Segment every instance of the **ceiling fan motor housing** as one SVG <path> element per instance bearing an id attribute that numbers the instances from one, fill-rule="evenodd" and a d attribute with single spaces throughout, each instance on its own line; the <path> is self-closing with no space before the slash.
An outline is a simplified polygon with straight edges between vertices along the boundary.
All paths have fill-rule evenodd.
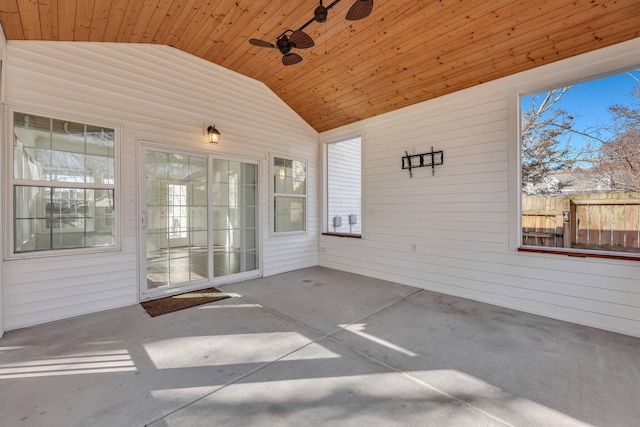
<path id="1" fill-rule="evenodd" d="M 292 45 L 286 36 L 284 36 L 279 39 L 278 39 L 276 43 L 279 50 L 283 55 L 290 53 L 292 46 Z"/>

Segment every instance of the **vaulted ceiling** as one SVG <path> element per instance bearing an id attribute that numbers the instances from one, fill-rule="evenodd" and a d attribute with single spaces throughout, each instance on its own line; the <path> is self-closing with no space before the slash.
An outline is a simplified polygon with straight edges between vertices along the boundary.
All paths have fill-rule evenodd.
<path id="1" fill-rule="evenodd" d="M 356 0 L 339 0 L 329 11 L 326 23 L 313 22 L 303 30 L 316 42 L 310 49 L 294 49 L 304 60 L 296 65 L 283 66 L 279 50 L 250 45 L 249 39 L 254 38 L 274 43 L 286 29 L 297 30 L 311 18 L 319 0 L 0 0 L 0 19 L 8 40 L 39 40 L 150 43 L 169 45 L 263 82 L 315 129 L 321 132 L 531 68 L 634 38 L 640 37 L 640 0 L 375 0 L 372 15 L 357 21 L 345 21 L 345 14 Z"/>

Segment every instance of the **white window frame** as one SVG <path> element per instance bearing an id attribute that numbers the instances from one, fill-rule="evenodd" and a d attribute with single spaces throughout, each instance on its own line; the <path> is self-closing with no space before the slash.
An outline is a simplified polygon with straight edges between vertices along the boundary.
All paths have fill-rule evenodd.
<path id="1" fill-rule="evenodd" d="M 509 122 L 514 125 L 509 127 L 509 139 L 515 142 L 515 149 L 509 153 L 510 163 L 515 166 L 511 169 L 509 184 L 510 228 L 509 249 L 513 251 L 534 252 L 551 255 L 564 255 L 586 257 L 608 258 L 630 260 L 640 260 L 640 256 L 631 252 L 622 252 L 599 250 L 588 250 L 573 248 L 552 248 L 533 246 L 526 246 L 522 244 L 522 170 L 521 147 L 521 97 L 526 96 L 555 88 L 587 81 L 594 80 L 640 66 L 637 59 L 639 50 L 625 48 L 624 43 L 533 69 L 523 73 L 525 79 L 515 86 L 509 93 Z"/>
<path id="2" fill-rule="evenodd" d="M 309 205 L 308 201 L 309 185 L 309 164 L 308 160 L 287 154 L 279 153 L 270 153 L 269 158 L 270 163 L 269 170 L 269 186 L 270 190 L 269 213 L 269 233 L 271 237 L 283 237 L 287 236 L 308 234 Z M 302 162 L 305 166 L 305 194 L 276 193 L 275 188 L 274 179 L 276 172 L 274 163 L 276 158 L 287 160 Z M 283 231 L 279 232 L 275 231 L 275 197 L 296 197 L 304 200 L 305 211 L 304 224 L 304 230 L 288 231 Z"/>
<path id="3" fill-rule="evenodd" d="M 322 221 L 322 230 L 324 235 L 357 238 L 361 238 L 364 234 L 365 224 L 364 184 L 364 135 L 360 134 L 354 135 L 333 140 L 322 143 L 323 175 L 322 184 L 323 188 L 322 211 L 323 220 Z M 360 210 L 361 232 L 358 234 L 343 233 L 331 231 L 332 225 L 328 217 L 329 194 L 328 183 L 329 178 L 328 167 L 329 169 L 328 149 L 329 145 L 347 141 L 358 138 L 360 139 Z"/>
<path id="4" fill-rule="evenodd" d="M 5 132 L 5 153 L 6 157 L 3 167 L 5 172 L 4 179 L 5 183 L 4 207 L 4 226 L 7 231 L 5 235 L 5 260 L 11 260 L 73 256 L 121 251 L 122 204 L 121 191 L 121 147 L 121 130 L 119 125 L 89 118 L 77 116 L 68 116 L 46 111 L 29 108 L 23 108 L 19 106 L 7 106 L 5 113 L 5 121 L 6 125 Z M 20 113 L 93 126 L 114 129 L 114 185 L 104 189 L 113 189 L 114 193 L 114 244 L 109 246 L 97 246 L 77 248 L 63 248 L 15 253 L 14 206 L 14 187 L 24 184 L 41 184 L 42 181 L 27 181 L 14 179 L 14 113 Z M 66 187 L 80 188 L 73 183 L 55 182 L 51 181 L 45 186 L 59 188 Z"/>

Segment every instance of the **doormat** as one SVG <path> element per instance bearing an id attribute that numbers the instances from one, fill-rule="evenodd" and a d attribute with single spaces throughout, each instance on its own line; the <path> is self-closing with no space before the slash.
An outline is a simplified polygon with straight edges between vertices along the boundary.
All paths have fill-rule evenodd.
<path id="1" fill-rule="evenodd" d="M 205 289 L 167 297 L 149 301 L 142 302 L 141 305 L 152 318 L 160 315 L 177 311 L 212 302 L 231 297 L 214 287 Z"/>

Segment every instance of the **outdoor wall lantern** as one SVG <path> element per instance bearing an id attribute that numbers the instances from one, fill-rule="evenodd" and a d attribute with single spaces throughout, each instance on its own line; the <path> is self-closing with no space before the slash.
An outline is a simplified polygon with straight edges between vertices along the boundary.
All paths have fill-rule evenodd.
<path id="1" fill-rule="evenodd" d="M 216 129 L 215 125 L 209 125 L 206 129 L 206 135 L 208 136 L 208 140 L 210 144 L 218 144 L 219 142 L 220 136 L 220 132 Z"/>

